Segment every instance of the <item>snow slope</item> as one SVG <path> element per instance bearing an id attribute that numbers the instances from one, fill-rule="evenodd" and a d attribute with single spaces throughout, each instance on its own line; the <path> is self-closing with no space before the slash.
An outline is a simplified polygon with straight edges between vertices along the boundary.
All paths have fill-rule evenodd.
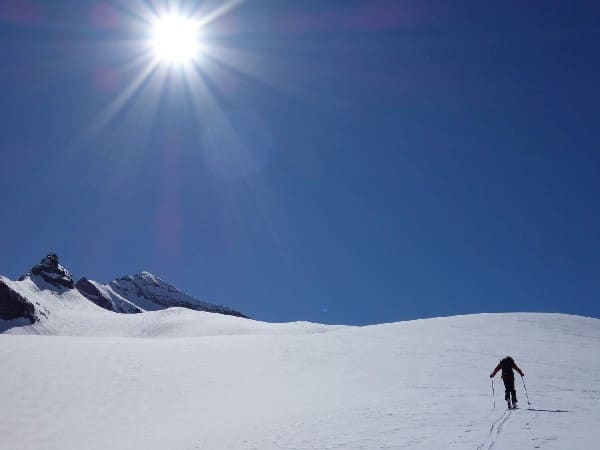
<path id="1" fill-rule="evenodd" d="M 98 308 L 95 326 L 65 300 L 60 313 L 53 315 L 56 324 L 41 323 L 0 334 L 0 359 L 2 366 L 0 389 L 0 448 L 7 449 L 347 449 L 585 449 L 597 448 L 600 390 L 600 320 L 572 316 L 540 314 L 473 315 L 361 327 L 332 327 L 308 324 L 269 324 L 233 317 L 180 309 L 121 316 Z M 500 380 L 496 379 L 496 409 L 493 408 L 489 373 L 504 354 L 511 353 L 526 374 L 529 397 L 535 410 L 505 411 Z M 522 384 L 516 380 L 522 407 L 528 407 Z M 38 335 L 50 332 L 61 336 Z"/>

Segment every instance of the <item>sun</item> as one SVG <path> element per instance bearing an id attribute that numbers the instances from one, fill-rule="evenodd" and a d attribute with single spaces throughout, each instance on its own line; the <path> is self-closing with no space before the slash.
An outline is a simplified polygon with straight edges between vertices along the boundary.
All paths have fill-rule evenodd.
<path id="1" fill-rule="evenodd" d="M 199 55 L 201 49 L 200 32 L 200 24 L 189 18 L 183 16 L 172 14 L 157 18 L 153 24 L 152 41 L 152 47 L 155 57 L 162 62 L 173 65 L 179 65 L 193 62 Z"/>

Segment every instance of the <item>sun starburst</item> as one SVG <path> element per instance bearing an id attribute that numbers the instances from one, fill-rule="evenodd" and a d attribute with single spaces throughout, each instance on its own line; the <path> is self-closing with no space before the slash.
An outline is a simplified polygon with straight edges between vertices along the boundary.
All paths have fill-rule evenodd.
<path id="1" fill-rule="evenodd" d="M 154 21 L 153 26 L 152 46 L 155 57 L 160 61 L 169 64 L 184 64 L 189 63 L 198 58 L 201 49 L 200 28 L 199 24 L 192 19 L 179 15 L 172 14 L 160 17 Z"/>

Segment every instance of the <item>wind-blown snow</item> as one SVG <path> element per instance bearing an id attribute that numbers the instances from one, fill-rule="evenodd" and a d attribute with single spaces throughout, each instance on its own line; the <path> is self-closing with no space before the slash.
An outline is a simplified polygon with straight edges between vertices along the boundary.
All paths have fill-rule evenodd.
<path id="1" fill-rule="evenodd" d="M 452 317 L 363 327 L 332 327 L 308 323 L 270 324 L 235 317 L 178 309 L 131 315 L 115 314 L 73 296 L 42 293 L 39 307 L 51 309 L 48 320 L 22 328 L 12 328 L 0 336 L 0 417 L 0 447 L 10 449 L 295 449 L 527 449 L 586 450 L 597 448 L 597 431 L 600 424 L 600 357 L 600 320 L 553 314 L 507 314 Z M 524 371 L 533 411 L 529 409 L 520 379 L 516 384 L 522 410 L 505 411 L 501 381 L 495 379 L 496 409 L 492 408 L 491 384 L 488 375 L 501 357 L 510 352 Z"/>

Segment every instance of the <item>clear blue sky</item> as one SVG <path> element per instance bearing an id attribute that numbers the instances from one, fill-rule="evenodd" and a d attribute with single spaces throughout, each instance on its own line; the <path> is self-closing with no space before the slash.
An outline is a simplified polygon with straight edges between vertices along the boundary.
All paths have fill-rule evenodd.
<path id="1" fill-rule="evenodd" d="M 146 269 L 201 299 L 234 307 L 258 319 L 273 321 L 303 320 L 359 324 L 463 313 L 507 311 L 550 311 L 600 317 L 600 6 L 597 1 L 558 1 L 248 0 L 206 25 L 205 41 L 219 52 L 203 56 L 194 75 L 160 69 L 148 75 L 136 89 L 128 89 L 148 65 L 140 59 L 148 31 L 140 17 L 114 3 L 85 0 L 0 0 L 0 273 L 15 278 L 52 250 L 73 273 L 103 282 Z M 207 14 L 222 2 L 183 2 Z M 121 1 L 131 9 L 150 1 Z"/>

